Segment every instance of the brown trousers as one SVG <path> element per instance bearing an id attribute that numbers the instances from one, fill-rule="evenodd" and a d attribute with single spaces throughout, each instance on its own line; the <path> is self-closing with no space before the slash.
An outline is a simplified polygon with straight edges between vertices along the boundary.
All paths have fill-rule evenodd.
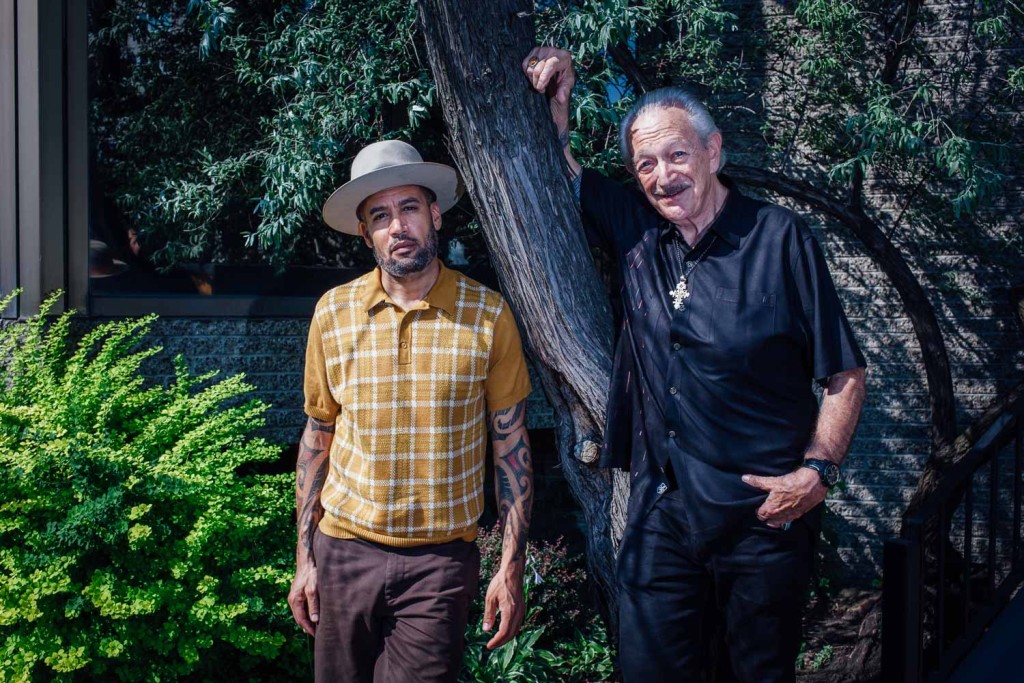
<path id="1" fill-rule="evenodd" d="M 316 531 L 314 542 L 320 610 L 313 653 L 316 683 L 431 683 L 454 682 L 460 672 L 469 605 L 477 590 L 480 558 L 476 544 L 464 541 L 399 549 L 365 541 L 336 539 Z"/>

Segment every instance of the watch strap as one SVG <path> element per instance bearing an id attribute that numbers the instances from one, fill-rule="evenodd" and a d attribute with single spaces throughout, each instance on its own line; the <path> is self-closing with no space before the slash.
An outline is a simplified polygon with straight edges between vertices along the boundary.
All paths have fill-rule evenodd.
<path id="1" fill-rule="evenodd" d="M 836 464 L 828 460 L 822 459 L 808 458 L 803 461 L 800 466 L 809 468 L 817 472 L 821 481 L 827 488 L 832 489 L 838 482 L 840 478 L 840 467 Z M 834 479 L 830 480 L 829 472 L 834 473 Z"/>

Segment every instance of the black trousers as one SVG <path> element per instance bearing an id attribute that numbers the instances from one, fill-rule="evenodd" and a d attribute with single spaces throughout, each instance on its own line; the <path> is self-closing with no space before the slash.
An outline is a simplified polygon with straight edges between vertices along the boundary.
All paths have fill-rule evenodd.
<path id="1" fill-rule="evenodd" d="M 801 617 L 807 594 L 816 538 L 812 538 L 811 526 L 798 519 L 788 530 L 776 530 L 757 524 L 702 545 L 693 543 L 675 490 L 661 496 L 648 514 L 626 529 L 617 563 L 620 589 L 620 661 L 625 683 L 711 681 L 737 681 L 759 683 L 795 680 L 795 662 L 801 639 Z"/>

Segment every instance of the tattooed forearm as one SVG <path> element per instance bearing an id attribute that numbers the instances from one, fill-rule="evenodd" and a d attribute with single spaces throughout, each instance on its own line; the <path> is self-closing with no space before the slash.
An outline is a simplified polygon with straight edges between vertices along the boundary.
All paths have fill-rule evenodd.
<path id="1" fill-rule="evenodd" d="M 570 138 L 569 129 L 564 129 L 566 130 L 559 131 L 558 138 L 560 145 L 564 148 L 569 146 L 570 142 Z"/>
<path id="2" fill-rule="evenodd" d="M 513 406 L 502 410 L 491 413 L 489 425 L 493 441 L 505 441 L 515 430 L 517 424 L 524 422 L 525 406 L 525 402 L 521 401 Z"/>
<path id="3" fill-rule="evenodd" d="M 323 514 L 320 496 L 327 474 L 330 448 L 334 432 L 334 424 L 310 417 L 300 440 L 296 466 L 296 501 L 298 536 L 297 559 L 302 560 L 308 558 L 311 551 L 313 535 Z"/>
<path id="4" fill-rule="evenodd" d="M 503 549 L 502 562 L 519 564 L 524 561 L 532 507 L 533 487 L 533 475 L 532 458 L 525 422 L 525 402 L 521 402 L 509 409 L 492 413 L 490 417 L 495 463 L 495 480 L 500 523 L 502 527 Z"/>
<path id="5" fill-rule="evenodd" d="M 327 458 L 322 458 L 316 468 L 313 479 L 309 487 L 310 494 L 306 498 L 299 513 L 298 522 L 298 530 L 300 543 L 307 551 L 311 549 L 313 536 L 322 515 L 323 509 L 320 503 L 320 495 L 327 472 Z"/>
<path id="6" fill-rule="evenodd" d="M 523 434 L 511 450 L 496 459 L 496 481 L 499 515 L 503 529 L 503 550 L 517 558 L 522 557 L 525 552 L 532 506 L 533 482 L 531 452 Z"/>
<path id="7" fill-rule="evenodd" d="M 313 432 L 324 432 L 333 434 L 335 431 L 335 423 L 333 422 L 324 421 L 310 417 L 307 424 L 307 429 Z"/>

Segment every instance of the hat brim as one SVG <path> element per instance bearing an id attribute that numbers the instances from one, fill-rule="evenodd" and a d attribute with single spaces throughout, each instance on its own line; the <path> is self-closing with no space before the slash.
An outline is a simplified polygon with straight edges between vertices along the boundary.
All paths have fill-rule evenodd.
<path id="1" fill-rule="evenodd" d="M 426 187 L 433 191 L 442 213 L 455 205 L 462 193 L 457 172 L 450 166 L 429 162 L 419 162 L 381 168 L 358 177 L 341 186 L 332 194 L 324 205 L 322 213 L 325 223 L 333 229 L 347 234 L 358 235 L 360 220 L 356 212 L 360 204 L 367 198 L 383 190 L 408 185 L 418 185 Z"/>
<path id="2" fill-rule="evenodd" d="M 91 279 L 100 279 L 119 275 L 127 269 L 127 263 L 118 259 L 111 259 L 109 263 L 97 264 L 90 264 L 88 277 Z"/>

